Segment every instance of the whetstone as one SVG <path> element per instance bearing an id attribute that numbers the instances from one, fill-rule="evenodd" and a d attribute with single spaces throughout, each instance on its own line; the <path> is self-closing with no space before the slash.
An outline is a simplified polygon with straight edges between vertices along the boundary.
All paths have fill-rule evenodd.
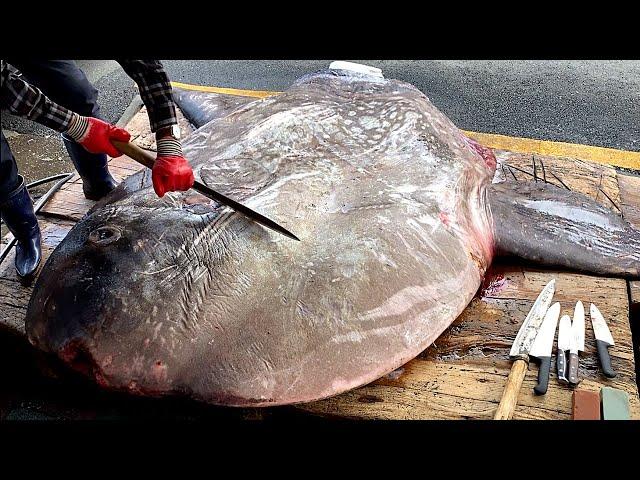
<path id="1" fill-rule="evenodd" d="M 604 420 L 629 420 L 630 416 L 629 397 L 628 393 L 621 390 L 608 387 L 602 387 L 600 394 L 602 402 L 602 415 Z"/>
<path id="2" fill-rule="evenodd" d="M 601 405 L 599 392 L 584 390 L 576 390 L 573 392 L 572 403 L 572 420 L 601 420 Z"/>

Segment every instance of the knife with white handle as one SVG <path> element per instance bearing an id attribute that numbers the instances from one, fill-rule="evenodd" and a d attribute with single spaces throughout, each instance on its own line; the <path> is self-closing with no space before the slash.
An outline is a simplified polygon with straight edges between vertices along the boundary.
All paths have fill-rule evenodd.
<path id="1" fill-rule="evenodd" d="M 609 378 L 614 378 L 616 375 L 611 365 L 611 359 L 607 348 L 615 344 L 607 324 L 598 308 L 593 304 L 590 305 L 590 315 L 595 337 L 598 354 L 604 375 Z"/>
<path id="2" fill-rule="evenodd" d="M 571 344 L 569 362 L 569 382 L 575 386 L 579 383 L 578 377 L 579 359 L 579 351 L 584 351 L 585 347 L 584 341 L 585 333 L 584 307 L 581 301 L 578 301 L 575 306 L 572 324 L 572 336 L 571 334 L 572 343 L 575 339 L 575 345 Z"/>
<path id="3" fill-rule="evenodd" d="M 539 362 L 538 379 L 538 383 L 534 388 L 534 392 L 539 395 L 543 395 L 547 392 L 548 386 L 548 381 L 551 363 L 551 356 L 560 310 L 560 303 L 557 302 L 549 307 L 539 331 L 531 348 L 529 356 L 536 358 Z"/>

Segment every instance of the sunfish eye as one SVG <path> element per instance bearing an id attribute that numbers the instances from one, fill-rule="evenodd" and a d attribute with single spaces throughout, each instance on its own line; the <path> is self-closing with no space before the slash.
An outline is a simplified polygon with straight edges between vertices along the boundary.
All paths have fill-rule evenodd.
<path id="1" fill-rule="evenodd" d="M 121 237 L 121 232 L 118 228 L 111 226 L 103 226 L 91 231 L 88 238 L 91 243 L 102 246 L 107 245 L 116 241 Z"/>

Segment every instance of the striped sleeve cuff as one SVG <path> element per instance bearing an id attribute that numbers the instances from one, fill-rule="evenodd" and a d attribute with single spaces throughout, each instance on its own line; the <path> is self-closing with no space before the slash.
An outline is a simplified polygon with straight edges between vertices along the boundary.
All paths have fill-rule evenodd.
<path id="1" fill-rule="evenodd" d="M 172 137 L 164 137 L 157 140 L 157 157 L 175 156 L 181 156 L 182 158 L 183 154 L 180 141 Z"/>
<path id="2" fill-rule="evenodd" d="M 65 133 L 75 141 L 77 142 L 81 142 L 87 134 L 89 127 L 89 121 L 87 117 L 81 116 L 75 113 L 72 118 L 68 129 Z"/>

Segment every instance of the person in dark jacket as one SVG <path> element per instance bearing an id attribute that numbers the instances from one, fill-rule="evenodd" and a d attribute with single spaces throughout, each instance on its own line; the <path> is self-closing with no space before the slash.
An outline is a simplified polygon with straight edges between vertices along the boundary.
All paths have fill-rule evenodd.
<path id="1" fill-rule="evenodd" d="M 131 135 L 125 130 L 110 124 L 101 119 L 97 98 L 98 92 L 75 62 L 61 60 L 3 61 L 1 66 L 0 107 L 16 115 L 32 120 L 61 133 L 64 144 L 76 169 L 82 180 L 84 196 L 92 200 L 100 200 L 117 186 L 108 169 L 107 156 L 118 157 L 121 153 L 111 144 L 111 140 L 129 141 Z M 157 195 L 162 196 L 169 191 L 187 190 L 193 186 L 194 178 L 192 169 L 182 152 L 171 85 L 161 62 L 154 60 L 118 60 L 123 69 L 138 85 L 141 97 L 147 109 L 152 132 L 156 134 L 157 156 L 152 173 L 153 186 Z M 15 262 L 18 277 L 26 284 L 32 279 L 41 261 L 41 234 L 30 197 L 4 134 L 2 134 L 0 164 L 0 213 L 4 222 L 17 240 Z"/>

